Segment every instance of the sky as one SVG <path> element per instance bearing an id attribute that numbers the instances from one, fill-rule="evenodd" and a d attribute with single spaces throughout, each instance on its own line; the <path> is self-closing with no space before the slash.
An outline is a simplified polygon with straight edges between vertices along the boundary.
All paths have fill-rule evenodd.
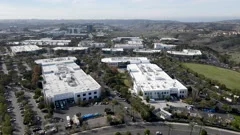
<path id="1" fill-rule="evenodd" d="M 0 0 L 0 19 L 140 19 L 163 20 L 192 21 L 211 21 L 233 19 L 240 19 L 240 0 Z"/>

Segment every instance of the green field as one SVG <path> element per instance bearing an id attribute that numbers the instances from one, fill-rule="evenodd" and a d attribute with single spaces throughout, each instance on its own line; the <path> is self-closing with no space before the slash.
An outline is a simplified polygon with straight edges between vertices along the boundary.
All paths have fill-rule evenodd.
<path id="1" fill-rule="evenodd" d="M 200 74 L 204 75 L 205 77 L 210 79 L 219 81 L 220 83 L 225 84 L 227 88 L 232 89 L 236 89 L 240 90 L 240 73 L 235 71 L 230 70 L 213 66 L 201 64 L 187 63 L 183 63 L 183 65 Z"/>

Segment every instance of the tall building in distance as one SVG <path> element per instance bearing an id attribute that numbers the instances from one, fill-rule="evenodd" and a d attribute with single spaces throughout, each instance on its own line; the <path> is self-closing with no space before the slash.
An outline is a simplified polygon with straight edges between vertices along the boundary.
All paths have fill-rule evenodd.
<path id="1" fill-rule="evenodd" d="M 93 25 L 89 24 L 88 26 L 87 24 L 87 32 L 89 33 L 93 32 Z"/>

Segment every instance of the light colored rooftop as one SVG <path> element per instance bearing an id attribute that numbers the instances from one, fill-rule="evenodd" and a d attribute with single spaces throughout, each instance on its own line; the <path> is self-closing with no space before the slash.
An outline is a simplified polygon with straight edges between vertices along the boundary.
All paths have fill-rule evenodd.
<path id="1" fill-rule="evenodd" d="M 134 80 L 134 81 L 138 87 L 139 86 L 143 91 L 151 91 L 162 90 L 181 89 L 185 89 L 187 88 L 178 81 L 179 80 L 173 79 L 159 67 L 155 64 L 152 64 L 148 63 L 146 64 L 129 64 L 127 67 L 127 69 Z"/>
<path id="2" fill-rule="evenodd" d="M 83 41 L 79 42 L 78 46 L 81 47 L 103 47 L 107 44 L 105 43 L 101 43 L 95 42 L 91 40 L 85 40 L 87 41 Z"/>
<path id="3" fill-rule="evenodd" d="M 174 38 L 161 38 L 160 41 L 167 41 L 165 40 L 174 41 L 178 41 L 180 39 Z"/>
<path id="4" fill-rule="evenodd" d="M 47 65 L 51 65 L 59 63 L 66 63 L 71 62 L 71 63 L 77 60 L 77 58 L 75 57 L 58 57 L 60 58 L 56 58 L 44 59 L 40 59 L 35 61 L 35 63 L 36 63 L 43 66 Z"/>
<path id="5" fill-rule="evenodd" d="M 147 49 L 134 49 L 133 52 L 142 53 L 149 53 L 149 54 L 153 53 L 157 53 L 161 52 L 161 50 L 157 50 Z"/>
<path id="6" fill-rule="evenodd" d="M 114 47 L 117 48 L 143 48 L 143 44 L 115 44 Z"/>
<path id="7" fill-rule="evenodd" d="M 45 94 L 49 97 L 54 97 L 54 95 L 63 96 L 67 96 L 66 94 L 78 93 L 87 91 L 96 90 L 100 88 L 101 86 L 89 75 L 87 75 L 74 61 L 77 59 L 74 57 L 64 57 L 60 58 L 48 59 L 36 60 L 35 62 L 42 65 L 42 69 L 43 77 L 46 83 L 44 83 L 43 89 L 45 90 Z"/>
<path id="8" fill-rule="evenodd" d="M 57 50 L 61 50 L 74 51 L 86 50 L 89 48 L 87 47 L 56 47 L 52 49 L 56 51 Z"/>
<path id="9" fill-rule="evenodd" d="M 154 49 L 158 49 L 169 48 L 173 48 L 177 46 L 177 45 L 168 44 L 158 43 L 154 43 Z"/>
<path id="10" fill-rule="evenodd" d="M 149 62 L 148 58 L 144 57 L 113 57 L 109 58 L 105 58 L 101 59 L 101 62 L 106 63 L 116 63 L 125 62 L 129 62 L 134 64 L 135 63 L 149 63 Z"/>
<path id="11" fill-rule="evenodd" d="M 185 49 L 182 50 L 184 51 L 167 51 L 167 53 L 175 55 L 190 56 L 195 56 L 202 55 L 201 51 L 199 50 Z"/>
<path id="12" fill-rule="evenodd" d="M 102 51 L 106 51 L 119 52 L 123 52 L 124 51 L 123 48 L 102 48 Z"/>
<path id="13" fill-rule="evenodd" d="M 25 40 L 25 42 L 64 42 L 69 43 L 72 41 L 70 40 L 54 40 L 50 38 L 41 38 L 43 39 L 35 40 Z"/>
<path id="14" fill-rule="evenodd" d="M 41 48 L 36 45 L 24 45 L 20 46 L 12 46 L 11 49 L 13 53 L 25 52 L 29 52 L 41 50 L 43 48 Z"/>

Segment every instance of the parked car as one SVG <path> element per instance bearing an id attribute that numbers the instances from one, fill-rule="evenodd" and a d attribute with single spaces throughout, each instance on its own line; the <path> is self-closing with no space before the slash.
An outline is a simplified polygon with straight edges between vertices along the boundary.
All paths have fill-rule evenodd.
<path id="1" fill-rule="evenodd" d="M 161 135 L 163 134 L 159 131 L 156 131 L 156 135 Z"/>
<path id="2" fill-rule="evenodd" d="M 42 130 L 41 127 L 33 127 L 33 132 L 36 132 Z"/>

